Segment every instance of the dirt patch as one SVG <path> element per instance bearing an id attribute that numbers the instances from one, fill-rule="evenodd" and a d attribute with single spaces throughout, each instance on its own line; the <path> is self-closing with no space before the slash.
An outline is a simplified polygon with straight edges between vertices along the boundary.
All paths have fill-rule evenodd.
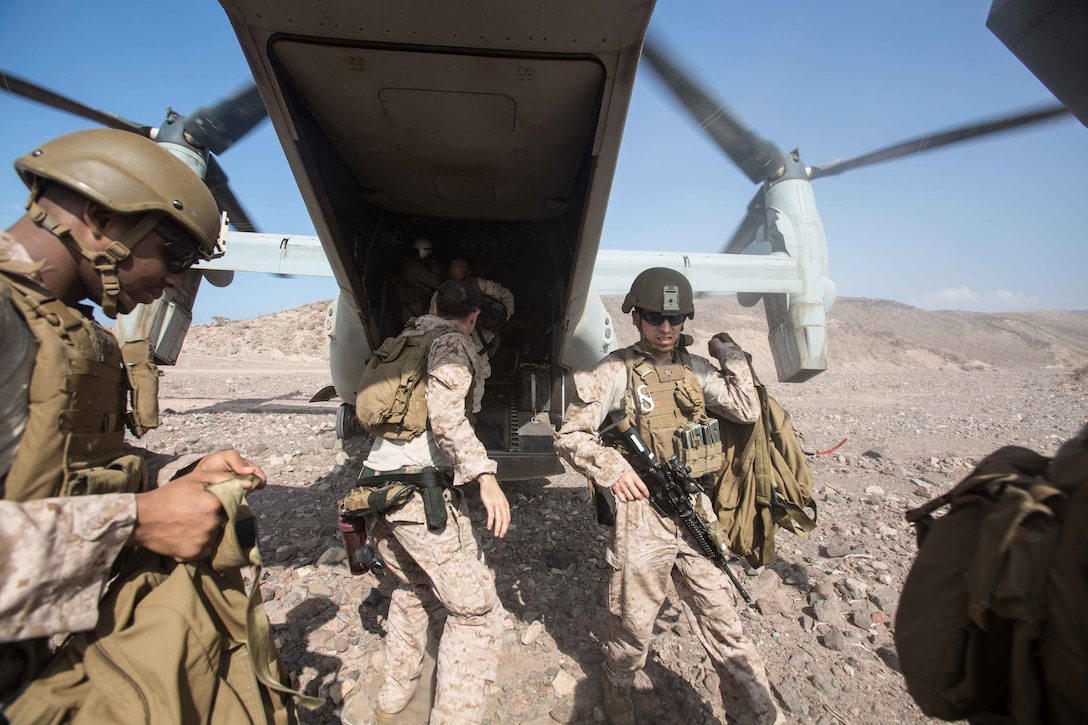
<path id="1" fill-rule="evenodd" d="M 953 485 L 986 453 L 1013 442 L 1049 454 L 1083 425 L 1088 404 L 1088 316 L 1054 312 L 995 315 L 923 311 L 880 300 L 840 300 L 829 317 L 830 370 L 801 385 L 776 384 L 761 309 L 744 309 L 728 297 L 700 297 L 691 331 L 701 353 L 710 335 L 726 329 L 755 355 L 757 369 L 804 436 L 806 449 L 817 453 L 846 440 L 833 454 L 813 458 L 820 526 L 807 539 L 780 534 L 777 561 L 763 572 L 736 571 L 755 594 L 778 605 L 759 611 L 742 607 L 746 634 L 758 643 L 776 691 L 795 722 L 836 723 L 930 722 L 914 706 L 895 667 L 893 635 L 895 602 L 916 548 L 902 512 Z M 304 722 L 368 722 L 380 679 L 381 645 L 389 583 L 349 574 L 335 524 L 335 501 L 354 486 L 360 464 L 353 441 L 343 446 L 334 433 L 337 402 L 308 403 L 309 396 L 328 383 L 323 302 L 259 319 L 193 327 L 178 365 L 164 371 L 162 426 L 143 440 L 150 449 L 177 453 L 233 445 L 263 465 L 270 485 L 253 496 L 267 569 L 261 585 L 280 649 L 298 685 L 329 700 L 320 711 L 304 714 Z M 487 723 L 599 722 L 601 642 L 605 637 L 606 529 L 595 523 L 581 475 L 568 475 L 506 484 L 515 520 L 506 539 L 479 534 L 508 616 L 498 680 L 488 694 Z M 713 670 L 671 597 L 663 609 L 636 704 L 641 721 L 712 723 L 726 719 Z M 619 298 L 607 299 L 622 343 L 630 342 L 635 331 L 618 309 Z M 812 608 L 816 590 L 839 604 L 834 614 Z M 482 532 L 483 513 L 475 490 L 468 488 L 470 509 Z M 827 546 L 835 538 L 847 542 L 848 552 Z"/>

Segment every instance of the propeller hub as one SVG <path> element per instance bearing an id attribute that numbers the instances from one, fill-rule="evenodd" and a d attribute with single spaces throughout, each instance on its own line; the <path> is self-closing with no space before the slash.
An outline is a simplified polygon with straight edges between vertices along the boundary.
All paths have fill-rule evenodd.
<path id="1" fill-rule="evenodd" d="M 166 141 L 159 139 L 158 143 L 171 153 L 182 161 L 202 179 L 206 178 L 207 172 L 207 156 L 186 144 L 177 143 L 173 141 Z"/>

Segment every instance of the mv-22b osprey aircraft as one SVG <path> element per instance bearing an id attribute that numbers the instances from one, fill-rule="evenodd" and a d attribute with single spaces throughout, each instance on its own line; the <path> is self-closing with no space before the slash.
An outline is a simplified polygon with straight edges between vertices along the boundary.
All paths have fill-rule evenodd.
<path id="1" fill-rule="evenodd" d="M 356 387 L 371 351 L 400 326 L 392 314 L 395 291 L 391 280 L 413 239 L 428 238 L 438 259 L 466 258 L 513 292 L 517 309 L 492 357 L 493 373 L 476 423 L 504 479 L 535 477 L 561 472 L 550 441 L 573 390 L 570 371 L 590 366 L 617 345 L 612 319 L 594 290 L 625 290 L 638 272 L 653 265 L 681 270 L 699 292 L 737 293 L 742 305 L 763 302 L 779 381 L 801 382 L 827 368 L 826 315 L 835 298 L 824 233 L 811 191 L 813 179 L 1067 113 L 1058 106 L 929 135 L 851 159 L 813 167 L 755 134 L 645 37 L 654 3 L 643 0 L 559 0 L 531 5 L 495 0 L 467 4 L 422 0 L 382 3 L 330 0 L 321 3 L 221 0 L 253 73 L 256 87 L 186 117 L 173 114 L 157 129 L 134 124 L 7 76 L 6 88 L 111 126 L 145 133 L 167 144 L 205 178 L 233 223 L 225 257 L 190 273 L 185 289 L 120 321 L 121 337 L 153 340 L 160 362 L 174 362 L 190 319 L 191 302 L 202 276 L 222 286 L 234 270 L 300 274 L 332 273 L 340 291 L 326 318 L 333 384 L 326 397 L 343 399 L 336 427 L 343 437 L 351 434 Z M 724 152 L 759 189 L 722 254 L 605 251 L 598 248 L 628 105 L 640 59 L 652 68 Z M 318 240 L 258 234 L 215 159 L 268 112 L 316 228 Z"/>

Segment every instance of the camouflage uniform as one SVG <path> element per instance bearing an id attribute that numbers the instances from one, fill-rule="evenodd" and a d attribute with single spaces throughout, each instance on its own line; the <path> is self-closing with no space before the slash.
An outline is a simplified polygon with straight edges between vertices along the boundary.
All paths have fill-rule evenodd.
<path id="1" fill-rule="evenodd" d="M 471 335 L 476 351 L 487 350 L 482 354 L 477 354 L 477 369 L 479 380 L 489 379 L 492 371 L 490 361 L 490 354 L 498 345 L 497 339 L 499 333 L 495 330 L 483 330 L 477 326 Z M 482 294 L 499 300 L 503 305 L 508 319 L 513 316 L 515 301 L 512 292 L 500 284 L 491 280 L 472 277 L 469 280 L 475 282 Z M 475 387 L 472 411 L 477 412 L 481 411 L 484 387 L 482 384 Z M 431 298 L 429 309 L 433 314 L 436 303 L 436 292 Z"/>
<path id="2" fill-rule="evenodd" d="M 423 260 L 413 256 L 402 264 L 398 278 L 394 280 L 395 288 L 395 299 L 399 307 L 398 321 L 403 324 L 413 317 L 420 316 L 426 313 L 429 299 L 441 282 L 441 273 L 437 262 L 433 260 Z"/>
<path id="3" fill-rule="evenodd" d="M 42 499 L 29 502 L 0 501 L 0 545 L 4 553 L 0 563 L 0 643 L 92 629 L 98 620 L 98 602 L 113 562 L 131 534 L 136 522 L 135 494 L 107 494 L 95 496 Z"/>
<path id="4" fill-rule="evenodd" d="M 410 700 L 420 673 L 426 641 L 429 611 L 437 598 L 448 612 L 438 651 L 436 692 L 430 723 L 480 722 L 487 683 L 495 680 L 505 614 L 495 588 L 494 578 L 484 561 L 459 491 L 454 490 L 447 500 L 448 523 L 438 533 L 427 529 L 422 500 L 417 496 L 380 518 L 374 529 L 380 555 L 399 582 L 391 597 L 387 623 L 385 679 L 377 703 L 384 712 L 400 712 Z M 496 470 L 465 416 L 465 403 L 475 370 L 477 387 L 482 387 L 476 356 L 467 337 L 445 320 L 428 314 L 417 321 L 417 327 L 426 330 L 449 325 L 451 334 L 439 336 L 430 347 L 426 390 L 430 430 L 408 442 L 377 439 L 365 466 L 377 472 L 431 465 L 453 474 L 455 486 Z"/>
<path id="5" fill-rule="evenodd" d="M 646 661 L 655 621 L 667 594 L 668 581 L 671 576 L 690 626 L 709 655 L 722 681 L 722 696 L 728 707 L 736 697 L 755 723 L 772 723 L 778 717 L 762 659 L 744 633 L 735 606 L 736 594 L 726 575 L 704 556 L 681 523 L 658 513 L 645 499 L 617 504 L 616 520 L 606 557 L 613 570 L 608 589 L 610 633 L 605 649 L 604 673 L 616 685 L 628 688 Z M 625 361 L 615 352 L 605 358 L 591 371 L 574 374 L 579 400 L 570 405 L 555 443 L 560 454 L 598 486 L 608 488 L 633 469 L 618 449 L 603 445 L 597 431 L 612 412 L 624 412 L 628 373 Z M 691 355 L 692 368 L 701 385 L 707 407 L 713 414 L 740 422 L 753 422 L 758 415 L 758 403 L 749 367 L 739 348 L 729 344 L 723 353 L 722 372 L 703 357 Z M 709 511 L 709 500 L 703 495 L 701 504 Z M 636 344 L 632 349 L 644 354 Z"/>

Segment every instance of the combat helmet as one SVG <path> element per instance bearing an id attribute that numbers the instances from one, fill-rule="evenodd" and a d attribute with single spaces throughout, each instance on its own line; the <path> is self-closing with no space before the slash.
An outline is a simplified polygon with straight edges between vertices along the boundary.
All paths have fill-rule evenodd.
<path id="1" fill-rule="evenodd" d="M 625 314 L 634 308 L 667 314 L 683 313 L 690 318 L 694 318 L 693 293 L 690 283 L 684 275 L 677 271 L 667 268 L 657 267 L 644 270 L 634 280 L 621 308 Z"/>
<path id="2" fill-rule="evenodd" d="M 94 264 L 102 280 L 102 310 L 111 319 L 119 312 L 133 309 L 134 302 L 121 287 L 117 274 L 117 265 L 129 256 L 133 248 L 162 221 L 169 219 L 195 241 L 198 256 L 205 260 L 222 256 L 226 218 L 220 215 L 215 199 L 204 182 L 185 163 L 151 140 L 130 132 L 113 129 L 94 129 L 69 133 L 39 147 L 15 161 L 16 171 L 31 190 L 27 204 L 28 215 L 34 222 L 77 250 Z M 91 248 L 72 235 L 69 229 L 50 217 L 37 201 L 45 187 L 52 183 L 63 186 L 118 214 L 143 215 L 137 224 L 105 250 Z"/>
<path id="3" fill-rule="evenodd" d="M 423 260 L 427 259 L 432 255 L 433 249 L 433 244 L 428 238 L 419 238 L 412 243 L 412 247 L 415 251 L 420 259 Z"/>
<path id="4" fill-rule="evenodd" d="M 221 236 L 222 224 L 218 206 L 207 186 L 185 163 L 151 140 L 130 132 L 113 129 L 90 129 L 67 134 L 38 147 L 15 162 L 15 168 L 26 185 L 33 190 L 47 180 L 65 186 L 115 212 L 129 214 L 157 212 L 173 221 L 190 234 L 198 244 L 198 252 L 203 260 L 222 256 Z"/>

